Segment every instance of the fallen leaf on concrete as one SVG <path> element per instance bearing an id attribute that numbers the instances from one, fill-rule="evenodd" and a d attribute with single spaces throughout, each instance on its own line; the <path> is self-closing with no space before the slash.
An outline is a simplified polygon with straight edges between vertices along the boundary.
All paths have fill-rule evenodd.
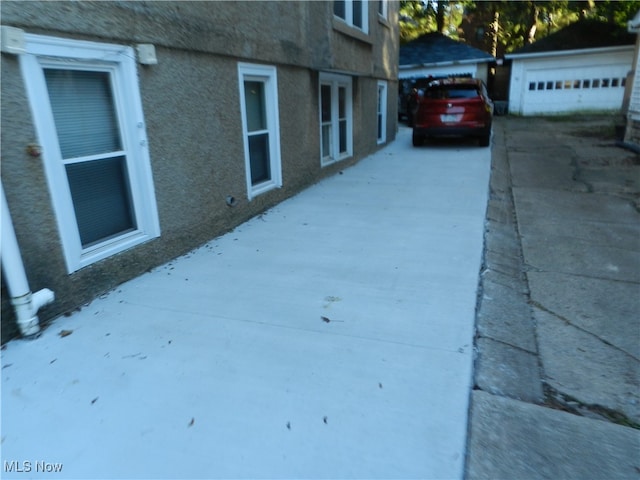
<path id="1" fill-rule="evenodd" d="M 99 397 L 95 397 L 91 402 L 91 404 L 95 404 Z"/>
<path id="2" fill-rule="evenodd" d="M 321 317 L 322 321 L 326 323 L 329 323 L 331 321 L 328 317 L 322 316 Z"/>
<path id="3" fill-rule="evenodd" d="M 59 336 L 62 338 L 63 338 L 72 334 L 73 332 L 73 330 L 62 330 L 59 332 Z"/>
<path id="4" fill-rule="evenodd" d="M 189 422 L 188 427 L 190 427 L 194 425 L 195 421 L 196 420 L 192 417 L 191 421 Z"/>

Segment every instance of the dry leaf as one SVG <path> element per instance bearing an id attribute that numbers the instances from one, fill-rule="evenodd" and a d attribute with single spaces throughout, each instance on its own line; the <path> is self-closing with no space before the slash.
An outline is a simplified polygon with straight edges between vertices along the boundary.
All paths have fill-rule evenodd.
<path id="1" fill-rule="evenodd" d="M 191 421 L 189 422 L 188 427 L 190 427 L 194 425 L 195 421 L 196 420 L 192 417 Z"/>
<path id="2" fill-rule="evenodd" d="M 72 334 L 73 332 L 73 330 L 62 330 L 59 332 L 59 336 L 63 338 Z"/>
<path id="3" fill-rule="evenodd" d="M 324 323 L 329 323 L 331 321 L 328 317 L 322 316 L 321 317 L 322 321 L 326 322 Z"/>

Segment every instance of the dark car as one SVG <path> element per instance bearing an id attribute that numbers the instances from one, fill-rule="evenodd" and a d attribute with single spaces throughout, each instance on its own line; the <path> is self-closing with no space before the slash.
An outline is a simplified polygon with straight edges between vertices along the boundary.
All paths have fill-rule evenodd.
<path id="1" fill-rule="evenodd" d="M 481 80 L 473 78 L 449 78 L 432 81 L 423 89 L 418 92 L 418 102 L 414 116 L 413 129 L 413 146 L 420 146 L 427 137 L 456 136 L 472 136 L 478 138 L 480 146 L 488 146 L 490 142 L 493 112 L 493 104 L 488 95 L 485 85 Z"/>

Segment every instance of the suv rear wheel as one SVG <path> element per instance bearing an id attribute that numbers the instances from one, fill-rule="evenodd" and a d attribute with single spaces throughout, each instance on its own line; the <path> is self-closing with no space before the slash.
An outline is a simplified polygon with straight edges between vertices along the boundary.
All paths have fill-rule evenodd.
<path id="1" fill-rule="evenodd" d="M 413 130 L 412 139 L 412 143 L 414 147 L 422 146 L 424 141 L 424 137 L 418 134 L 414 131 Z"/>

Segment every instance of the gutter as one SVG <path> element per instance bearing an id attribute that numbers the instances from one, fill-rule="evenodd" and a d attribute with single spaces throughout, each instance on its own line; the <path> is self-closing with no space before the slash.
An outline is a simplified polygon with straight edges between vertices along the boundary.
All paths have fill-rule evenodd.
<path id="1" fill-rule="evenodd" d="M 40 329 L 37 313 L 40 308 L 53 302 L 55 298 L 54 292 L 46 288 L 34 293 L 30 290 L 7 202 L 2 184 L 0 182 L 1 221 L 0 254 L 2 262 L 2 269 L 16 317 L 16 321 L 23 337 L 30 337 L 39 333 Z"/>
<path id="2" fill-rule="evenodd" d="M 443 61 L 437 62 L 417 64 L 411 64 L 399 65 L 399 70 L 404 70 L 418 68 L 423 68 L 436 67 L 447 66 L 464 65 L 478 63 L 476 64 L 485 63 L 490 63 L 496 61 L 494 58 L 483 58 L 481 59 L 476 59 L 454 60 Z"/>
<path id="3" fill-rule="evenodd" d="M 582 49 L 564 50 L 560 50 L 515 54 L 505 54 L 504 58 L 508 60 L 514 60 L 544 57 L 551 57 L 582 54 L 603 53 L 611 53 L 621 51 L 626 51 L 635 49 L 633 45 L 622 45 L 624 46 L 603 47 Z"/>

